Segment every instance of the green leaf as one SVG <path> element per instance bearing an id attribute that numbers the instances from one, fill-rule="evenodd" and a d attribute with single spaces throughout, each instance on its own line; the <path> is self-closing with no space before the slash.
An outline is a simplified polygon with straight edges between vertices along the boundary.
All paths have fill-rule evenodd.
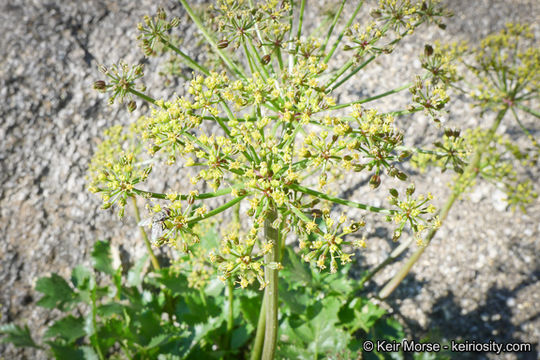
<path id="1" fill-rule="evenodd" d="M 184 359 L 183 357 L 175 355 L 169 354 L 159 354 L 157 358 L 159 360 L 180 360 Z"/>
<path id="2" fill-rule="evenodd" d="M 169 339 L 169 335 L 165 334 L 161 334 L 151 338 L 150 342 L 145 346 L 145 349 L 149 350 L 162 344 Z"/>
<path id="3" fill-rule="evenodd" d="M 99 360 L 98 354 L 95 351 L 92 347 L 88 346 L 84 346 L 80 348 L 82 350 L 84 358 L 84 360 Z"/>
<path id="4" fill-rule="evenodd" d="M 126 286 L 135 287 L 140 287 L 142 283 L 143 279 L 142 271 L 146 262 L 148 258 L 147 254 L 142 257 L 136 261 L 135 265 L 128 271 L 127 278 Z"/>
<path id="5" fill-rule="evenodd" d="M 115 302 L 111 302 L 111 303 L 104 304 L 97 307 L 97 313 L 99 316 L 106 317 L 110 317 L 113 315 L 123 315 L 124 305 Z"/>
<path id="6" fill-rule="evenodd" d="M 95 269 L 102 272 L 112 276 L 114 275 L 115 271 L 112 266 L 112 257 L 109 242 L 105 241 L 97 241 L 94 246 L 94 248 L 91 254 L 93 261 L 93 265 Z"/>
<path id="7" fill-rule="evenodd" d="M 326 297 L 307 308 L 306 312 L 300 317 L 292 317 L 288 319 L 282 328 L 282 333 L 289 338 L 288 344 L 283 347 L 283 352 L 282 357 L 285 353 L 296 352 L 295 358 L 303 358 L 316 359 L 319 355 L 327 357 L 340 351 L 345 350 L 351 335 L 346 333 L 340 328 L 336 326 L 338 320 L 338 312 L 341 306 L 341 301 L 335 297 Z M 303 350 L 291 350 L 289 346 Z"/>
<path id="8" fill-rule="evenodd" d="M 224 283 L 216 278 L 209 282 L 204 291 L 205 295 L 209 297 L 220 298 L 224 298 L 220 296 L 222 294 L 223 290 L 225 287 Z"/>
<path id="9" fill-rule="evenodd" d="M 241 347 L 248 341 L 250 337 L 248 332 L 246 326 L 241 326 L 233 331 L 230 345 L 231 349 L 237 349 Z"/>
<path id="10" fill-rule="evenodd" d="M 383 317 L 376 322 L 370 334 L 373 340 L 377 340 L 381 339 L 401 341 L 405 336 L 404 330 L 402 325 L 396 319 L 388 317 Z"/>
<path id="11" fill-rule="evenodd" d="M 239 296 L 240 308 L 243 317 L 253 328 L 257 328 L 259 313 L 261 306 L 261 298 L 258 296 L 249 297 L 247 296 Z"/>
<path id="12" fill-rule="evenodd" d="M 74 345 L 68 346 L 51 341 L 46 342 L 50 347 L 55 359 L 59 360 L 74 359 L 84 359 L 84 354 L 83 350 L 79 349 Z"/>
<path id="13" fill-rule="evenodd" d="M 91 292 L 96 284 L 95 278 L 93 272 L 89 269 L 81 265 L 79 265 L 73 269 L 71 277 L 71 281 L 78 291 L 78 296 L 81 301 L 87 303 L 91 303 Z"/>
<path id="14" fill-rule="evenodd" d="M 93 276 L 92 271 L 89 269 L 81 265 L 79 265 L 72 270 L 71 281 L 76 288 L 80 290 L 89 290 L 90 280 Z"/>
<path id="15" fill-rule="evenodd" d="M 386 310 L 374 304 L 370 301 L 366 299 L 359 299 L 357 298 L 350 303 L 349 306 L 354 312 L 354 320 L 350 329 L 351 332 L 355 332 L 356 330 L 361 329 L 365 332 L 368 333 L 375 324 L 386 312 Z"/>
<path id="16" fill-rule="evenodd" d="M 30 347 L 39 348 L 40 346 L 35 343 L 31 336 L 29 328 L 25 324 L 24 328 L 12 323 L 0 326 L 0 335 L 4 335 L 0 340 L 0 342 L 5 343 L 11 343 L 17 347 Z"/>
<path id="17" fill-rule="evenodd" d="M 84 326 L 84 318 L 76 318 L 71 315 L 69 315 L 59 320 L 47 329 L 45 336 L 46 338 L 59 337 L 65 340 L 69 343 L 73 342 L 79 338 L 85 335 Z"/>
<path id="18" fill-rule="evenodd" d="M 170 289 L 173 295 L 178 294 L 180 295 L 188 291 L 191 291 L 188 286 L 187 278 L 182 274 L 178 274 L 174 272 L 171 268 L 166 268 L 161 270 L 160 275 L 157 279 L 157 281 L 169 289 Z"/>
<path id="19" fill-rule="evenodd" d="M 325 292 L 329 294 L 338 294 L 344 296 L 350 295 L 353 291 L 352 281 L 345 275 L 341 275 L 324 273 L 319 273 L 320 277 L 320 285 Z"/>
<path id="20" fill-rule="evenodd" d="M 119 340 L 126 340 L 129 342 L 135 340 L 135 336 L 131 332 L 129 324 L 122 319 L 113 318 L 106 320 L 102 327 L 100 327 L 98 332 L 98 336 L 101 342 L 102 348 L 109 348 L 115 344 Z"/>
<path id="21" fill-rule="evenodd" d="M 298 255 L 290 247 L 286 247 L 282 263 L 285 269 L 281 271 L 281 274 L 284 278 L 286 283 L 289 284 L 289 288 L 305 286 L 311 283 L 312 277 L 311 272 L 308 265 L 302 262 Z"/>
<path id="22" fill-rule="evenodd" d="M 200 238 L 201 240 L 199 245 L 205 249 L 210 250 L 215 248 L 219 246 L 219 240 L 221 237 L 218 231 L 218 226 L 209 226 L 204 223 L 198 224 L 203 228 L 195 230 L 201 232 Z"/>
<path id="23" fill-rule="evenodd" d="M 51 309 L 57 308 L 63 311 L 69 309 L 78 299 L 77 295 L 70 286 L 63 278 L 56 274 L 53 274 L 49 277 L 43 277 L 39 279 L 36 284 L 36 290 L 40 292 L 44 295 L 37 303 L 36 305 Z"/>
<path id="24" fill-rule="evenodd" d="M 92 341 L 93 337 L 93 336 L 96 331 L 96 329 L 93 320 L 93 316 L 91 312 L 89 312 L 85 317 L 84 322 L 84 326 L 83 328 L 85 332 L 90 338 Z"/>
<path id="25" fill-rule="evenodd" d="M 207 338 L 207 342 L 211 344 L 215 342 L 215 338 L 208 336 L 211 332 L 220 327 L 225 322 L 223 317 L 217 317 L 213 318 L 209 318 L 205 323 L 194 325 L 194 332 L 192 342 L 192 347 L 196 346 L 196 345 L 201 343 L 203 339 Z"/>
<path id="26" fill-rule="evenodd" d="M 305 288 L 300 288 L 297 290 L 290 290 L 286 288 L 288 287 L 286 284 L 282 286 L 281 285 L 279 291 L 280 299 L 289 310 L 294 314 L 300 314 L 305 312 L 305 310 L 309 303 L 311 303 L 312 299 L 305 291 Z"/>

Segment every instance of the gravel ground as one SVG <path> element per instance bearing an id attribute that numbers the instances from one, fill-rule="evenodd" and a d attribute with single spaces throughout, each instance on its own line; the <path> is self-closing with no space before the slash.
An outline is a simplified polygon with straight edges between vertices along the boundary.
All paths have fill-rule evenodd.
<path id="1" fill-rule="evenodd" d="M 135 257 L 144 250 L 138 239 L 134 221 L 128 216 L 120 223 L 112 212 L 99 210 L 99 199 L 85 190 L 85 174 L 89 161 L 104 128 L 114 124 L 127 124 L 143 111 L 144 107 L 132 115 L 116 106 L 108 106 L 104 98 L 90 88 L 98 77 L 97 64 L 114 62 L 121 58 L 132 63 L 145 61 L 135 43 L 135 26 L 142 16 L 155 10 L 154 1 L 105 0 L 65 1 L 61 6 L 51 1 L 19 1 L 2 2 L 0 6 L 0 96 L 5 100 L 0 109 L 0 280 L 1 323 L 27 323 L 40 336 L 45 326 L 59 314 L 35 308 L 36 296 L 32 288 L 37 278 L 53 271 L 67 276 L 75 265 L 88 262 L 89 251 L 96 240 L 107 238 Z M 534 359 L 538 357 L 540 286 L 540 262 L 540 200 L 534 201 L 527 214 L 510 212 L 501 202 L 499 193 L 491 186 L 482 184 L 470 195 L 470 201 L 460 201 L 453 208 L 449 218 L 406 281 L 385 304 L 399 315 L 414 337 L 438 334 L 447 339 L 508 342 L 533 342 L 535 349 L 531 354 L 506 354 L 503 359 Z M 370 65 L 369 70 L 359 75 L 342 97 L 368 96 L 404 83 L 419 66 L 413 59 L 424 44 L 437 38 L 475 41 L 489 33 L 500 29 L 508 21 L 539 22 L 540 4 L 536 0 L 482 1 L 454 0 L 447 3 L 456 14 L 445 32 L 438 30 L 425 31 L 404 42 L 397 52 Z M 359 267 L 378 264 L 395 245 L 388 241 L 388 230 L 383 223 L 370 223 L 368 230 L 370 248 L 359 260 Z M 489 115 L 483 119 L 458 98 L 452 104 L 449 124 L 464 127 L 489 123 Z M 431 191 L 442 199 L 448 194 L 447 183 L 452 178 L 431 172 L 414 176 L 418 191 Z M 156 98 L 181 91 L 182 79 L 164 90 L 163 79 L 157 75 L 157 62 L 147 63 L 146 83 Z M 381 198 L 367 191 L 365 180 L 351 177 L 344 182 L 343 194 L 377 205 Z M 434 136 L 433 126 L 420 117 L 407 119 L 406 135 L 415 140 Z M 0 344 L 0 356 L 6 359 L 42 359 L 45 355 Z M 407 101 L 407 93 L 376 104 L 382 109 L 394 109 Z M 387 280 L 398 269 L 396 264 L 373 278 L 370 288 Z M 187 44 L 194 43 L 193 28 L 187 23 L 180 26 Z M 179 15 L 183 12 L 175 2 L 165 0 L 166 7 Z M 540 135 L 533 118 L 523 118 L 526 125 Z M 515 126 L 509 121 L 505 127 L 509 134 L 517 134 Z M 529 172 L 538 178 L 540 170 L 532 167 Z"/>

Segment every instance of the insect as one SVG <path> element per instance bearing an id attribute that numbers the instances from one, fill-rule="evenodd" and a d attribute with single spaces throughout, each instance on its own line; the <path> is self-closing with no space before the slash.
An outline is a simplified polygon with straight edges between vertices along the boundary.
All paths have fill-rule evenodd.
<path id="1" fill-rule="evenodd" d="M 144 227 L 152 225 L 151 239 L 154 243 L 159 241 L 162 237 L 164 231 L 166 227 L 165 222 L 170 216 L 170 208 L 164 208 L 164 209 L 155 214 L 150 218 L 141 221 L 138 225 Z"/>

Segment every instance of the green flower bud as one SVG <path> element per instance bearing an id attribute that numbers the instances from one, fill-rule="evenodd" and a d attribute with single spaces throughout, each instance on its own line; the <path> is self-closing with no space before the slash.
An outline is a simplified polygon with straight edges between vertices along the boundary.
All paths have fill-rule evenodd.
<path id="1" fill-rule="evenodd" d="M 176 17 L 172 19 L 170 23 L 171 28 L 172 27 L 176 27 L 178 26 L 180 21 L 179 18 Z"/>
<path id="2" fill-rule="evenodd" d="M 426 44 L 424 48 L 424 55 L 427 57 L 431 56 L 433 54 L 434 50 L 432 46 L 428 44 Z"/>
<path id="3" fill-rule="evenodd" d="M 127 110 L 130 112 L 132 112 L 136 110 L 137 106 L 136 102 L 132 100 L 128 102 L 127 106 Z"/>
<path id="4" fill-rule="evenodd" d="M 403 151 L 399 156 L 399 161 L 403 161 L 408 158 L 412 155 L 412 152 L 407 150 L 405 151 Z"/>
<path id="5" fill-rule="evenodd" d="M 393 188 L 392 187 L 389 191 L 392 197 L 397 198 L 398 196 L 399 195 L 397 190 Z"/>
<path id="6" fill-rule="evenodd" d="M 407 180 L 408 177 L 404 172 L 398 171 L 398 174 L 397 172 L 396 177 L 400 180 L 404 181 Z"/>
<path id="7" fill-rule="evenodd" d="M 247 191 L 244 189 L 239 189 L 241 190 L 237 190 L 239 191 L 237 192 L 239 196 L 243 196 L 247 194 Z"/>
<path id="8" fill-rule="evenodd" d="M 369 183 L 371 188 L 374 189 L 378 188 L 379 187 L 381 183 L 381 179 L 379 175 L 375 174 L 370 178 L 370 179 Z"/>
<path id="9" fill-rule="evenodd" d="M 381 11 L 377 9 L 372 9 L 374 10 L 370 11 L 370 16 L 372 16 L 374 18 L 380 18 L 382 15 Z"/>
<path id="10" fill-rule="evenodd" d="M 410 195 L 414 194 L 415 190 L 415 186 L 414 184 L 410 184 L 407 188 L 406 190 L 406 194 L 409 195 Z"/>
<path id="11" fill-rule="evenodd" d="M 163 8 L 158 8 L 157 13 L 157 18 L 161 20 L 165 20 L 166 18 L 166 13 Z"/>
<path id="12" fill-rule="evenodd" d="M 358 164 L 354 166 L 354 171 L 357 172 L 361 172 L 365 167 L 365 165 L 363 164 Z"/>
<path id="13" fill-rule="evenodd" d="M 267 54 L 262 57 L 261 61 L 263 65 L 267 65 L 270 61 L 271 60 L 271 56 L 268 54 Z"/>
<path id="14" fill-rule="evenodd" d="M 101 92 L 105 92 L 106 90 L 106 82 L 102 80 L 97 80 L 99 81 L 94 82 L 93 87 L 94 89 L 99 91 Z"/>
<path id="15" fill-rule="evenodd" d="M 218 42 L 218 48 L 221 49 L 227 48 L 229 44 L 229 41 L 227 39 L 223 39 Z"/>

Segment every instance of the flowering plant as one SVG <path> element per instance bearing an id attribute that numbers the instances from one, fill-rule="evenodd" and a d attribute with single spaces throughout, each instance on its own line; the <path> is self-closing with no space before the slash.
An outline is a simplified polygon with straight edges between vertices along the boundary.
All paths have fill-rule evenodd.
<path id="1" fill-rule="evenodd" d="M 306 2 L 278 1 L 218 1 L 209 11 L 210 24 L 205 24 L 185 0 L 179 0 L 217 59 L 213 68 L 203 65 L 175 44 L 169 32 L 181 22 L 177 18 L 169 19 L 161 8 L 154 17 L 147 16 L 139 26 L 141 47 L 147 56 L 165 49 L 174 52 L 194 73 L 185 94 L 171 99 L 153 99 L 138 82 L 143 74 L 142 66 L 122 63 L 101 69 L 107 78 L 93 84 L 97 90 L 111 94 L 110 102 L 125 101 L 130 112 L 137 107 L 136 98 L 152 104 L 151 114 L 143 117 L 127 131 L 115 127 L 109 130 L 107 140 L 101 144 L 91 166 L 90 190 L 102 195 L 104 209 L 116 205 L 122 217 L 128 199 L 144 198 L 153 213 L 149 217 L 153 236 L 149 239 L 143 234 L 155 267 L 160 268 L 150 245 L 168 244 L 186 253 L 203 255 L 196 249 L 200 240 L 193 226 L 233 208 L 237 225 L 225 234 L 216 246 L 207 253 L 207 262 L 216 266 L 221 280 L 227 283 L 231 297 L 236 284 L 243 289 L 255 282 L 265 291 L 262 313 L 257 330 L 265 334 L 256 337 L 252 358 L 274 358 L 277 340 L 278 282 L 284 248 L 292 244 L 287 238 L 298 241 L 303 260 L 334 273 L 351 261 L 354 250 L 365 246 L 365 239 L 351 236 L 365 225 L 364 219 L 349 219 L 346 213 L 334 214 L 330 205 L 337 204 L 381 214 L 396 225 L 394 240 L 398 240 L 407 225 L 421 242 L 422 233 L 440 226 L 430 195 L 415 194 L 415 185 L 410 185 L 402 197 L 396 189 L 390 188 L 389 208 L 377 207 L 333 195 L 329 186 L 346 171 L 369 174 L 369 184 L 374 190 L 382 184 L 385 175 L 404 181 L 408 178 L 398 164 L 410 157 L 410 151 L 403 146 L 403 133 L 394 123 L 395 116 L 423 110 L 436 121 L 449 99 L 445 90 L 454 71 L 449 63 L 429 64 L 427 73 L 415 82 L 381 94 L 348 103 L 337 103 L 334 95 L 340 87 L 376 58 L 392 51 L 402 38 L 411 34 L 424 23 L 435 23 L 442 27 L 441 19 L 449 14 L 434 1 L 382 0 L 371 12 L 373 20 L 364 26 L 354 22 L 363 3 L 359 2 L 337 36 L 334 32 L 346 6 L 342 0 L 324 37 L 305 36 L 304 14 Z M 177 189 L 164 193 L 147 190 L 144 184 L 158 161 L 190 171 L 191 190 Z M 414 101 L 407 109 L 383 114 L 364 104 L 410 87 Z M 349 59 L 341 65 L 331 59 L 340 48 Z"/>

